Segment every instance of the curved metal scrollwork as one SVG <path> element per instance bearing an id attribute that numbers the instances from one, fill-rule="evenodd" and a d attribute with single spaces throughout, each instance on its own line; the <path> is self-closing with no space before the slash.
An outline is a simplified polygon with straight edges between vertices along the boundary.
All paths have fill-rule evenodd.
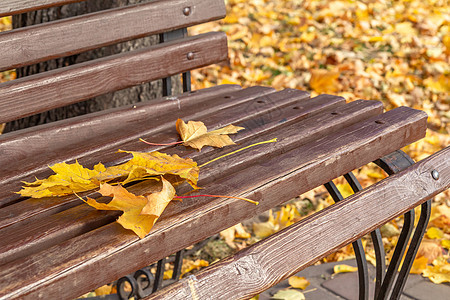
<path id="1" fill-rule="evenodd" d="M 152 273 L 146 267 L 135 272 L 133 276 L 127 275 L 121 278 L 117 282 L 117 295 L 120 300 L 125 300 L 134 297 L 138 299 L 143 298 L 151 294 L 153 289 L 154 277 Z M 126 285 L 127 281 L 132 291 L 127 291 Z"/>
<path id="2" fill-rule="evenodd" d="M 134 299 L 139 299 L 144 298 L 163 287 L 163 280 L 166 262 L 168 262 L 166 258 L 159 260 L 156 266 L 156 274 L 151 273 L 150 268 L 148 267 L 138 270 L 132 275 L 128 275 L 121 278 L 117 281 L 117 299 L 124 300 L 134 297 Z M 164 284 L 167 285 L 176 281 L 180 278 L 183 259 L 185 250 L 176 252 L 175 257 L 171 257 L 173 260 L 174 266 L 172 278 L 168 280 L 164 280 Z M 125 287 L 128 281 L 129 286 Z"/>

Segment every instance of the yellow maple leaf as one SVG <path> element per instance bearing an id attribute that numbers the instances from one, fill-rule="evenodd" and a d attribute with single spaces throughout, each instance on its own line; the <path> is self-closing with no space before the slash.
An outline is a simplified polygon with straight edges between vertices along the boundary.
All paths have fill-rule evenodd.
<path id="1" fill-rule="evenodd" d="M 446 239 L 443 239 L 441 242 L 441 246 L 447 249 L 448 251 L 450 248 L 450 240 Z"/>
<path id="2" fill-rule="evenodd" d="M 108 172 L 118 172 L 123 171 L 123 174 L 127 174 L 127 177 L 123 183 L 128 183 L 133 181 L 146 179 L 152 176 L 166 175 L 167 174 L 174 175 L 188 182 L 192 187 L 197 188 L 197 184 L 199 173 L 199 169 L 196 162 L 188 158 L 182 158 L 175 154 L 171 156 L 167 154 L 156 151 L 147 153 L 119 150 L 122 153 L 129 153 L 133 155 L 133 158 L 124 164 L 108 168 Z"/>
<path id="3" fill-rule="evenodd" d="M 271 222 L 262 222 L 260 223 L 253 223 L 253 231 L 256 237 L 260 239 L 262 239 L 269 236 L 278 231 L 278 225 L 275 225 Z"/>
<path id="4" fill-rule="evenodd" d="M 161 177 L 162 187 L 161 191 L 145 195 L 138 196 L 128 191 L 120 185 L 114 186 L 105 183 L 100 186 L 99 192 L 104 196 L 111 196 L 114 198 L 107 204 L 98 202 L 94 199 L 88 197 L 86 201 L 87 204 L 99 210 L 119 210 L 124 212 L 116 221 L 125 228 L 131 230 L 137 234 L 140 238 L 144 238 L 148 234 L 155 223 L 168 204 L 175 196 L 175 189 L 168 181 Z"/>
<path id="5" fill-rule="evenodd" d="M 395 24 L 394 29 L 395 27 L 394 32 L 401 34 L 399 35 L 408 36 L 417 36 L 417 30 L 414 28 L 412 23 L 410 22 L 402 22 L 400 23 Z"/>
<path id="6" fill-rule="evenodd" d="M 307 288 L 310 284 L 309 280 L 308 280 L 304 277 L 295 276 L 291 276 L 288 280 L 289 285 L 290 285 L 294 288 L 302 289 L 303 290 Z"/>
<path id="7" fill-rule="evenodd" d="M 100 163 L 95 166 L 93 170 L 84 167 L 77 162 L 72 164 L 62 163 L 58 163 L 49 167 L 57 174 L 49 176 L 49 178 L 32 182 L 24 182 L 24 187 L 17 193 L 22 196 L 27 197 L 40 198 L 54 196 L 62 196 L 70 194 L 74 192 L 80 192 L 90 190 L 99 187 L 99 182 L 92 179 L 107 169 Z"/>
<path id="8" fill-rule="evenodd" d="M 103 183 L 118 179 L 125 179 L 120 183 L 125 184 L 133 181 L 156 178 L 155 176 L 166 175 L 174 175 L 173 183 L 177 183 L 186 180 L 192 187 L 197 188 L 197 184 L 199 173 L 199 169 L 196 162 L 191 159 L 186 159 L 182 158 L 177 155 L 170 155 L 158 152 L 143 153 L 130 151 L 119 150 L 119 152 L 129 153 L 133 155 L 132 159 L 123 164 L 106 168 L 103 164 L 99 163 L 92 170 L 84 167 L 77 162 L 73 164 L 62 163 L 58 163 L 50 167 L 56 174 L 49 177 L 49 178 L 32 182 L 24 182 L 24 187 L 18 192 L 21 196 L 28 197 L 39 198 L 55 196 L 62 196 L 90 190 L 97 188 Z"/>
<path id="9" fill-rule="evenodd" d="M 190 121 L 186 124 L 182 119 L 178 119 L 176 123 L 176 129 L 180 135 L 183 141 L 183 145 L 188 146 L 201 150 L 205 146 L 210 146 L 217 147 L 221 148 L 228 145 L 233 145 L 235 144 L 228 135 L 236 133 L 245 128 L 237 126 L 231 125 L 212 131 L 207 132 L 207 128 L 203 122 L 197 121 Z"/>

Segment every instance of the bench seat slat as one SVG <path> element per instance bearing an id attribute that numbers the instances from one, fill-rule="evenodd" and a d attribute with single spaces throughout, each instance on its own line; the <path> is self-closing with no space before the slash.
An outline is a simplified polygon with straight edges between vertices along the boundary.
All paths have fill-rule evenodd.
<path id="1" fill-rule="evenodd" d="M 152 112 L 152 102 L 144 103 L 139 106 L 142 110 L 136 115 L 132 111 L 128 114 L 123 111 L 129 111 L 131 107 L 116 110 L 120 114 L 99 113 L 97 118 L 90 119 L 86 128 L 78 122 L 77 118 L 61 121 L 54 124 L 43 125 L 45 130 L 41 133 L 38 127 L 29 130 L 30 136 L 11 133 L 13 137 L 12 142 L 4 142 L 5 147 L 0 146 L 0 150 L 4 155 L 0 157 L 0 183 L 3 185 L 13 181 L 13 186 L 5 187 L 0 193 L 2 207 L 13 200 L 11 193 L 19 188 L 20 181 L 33 180 L 34 176 L 45 177 L 52 173 L 47 166 L 62 161 L 73 161 L 78 158 L 83 157 L 90 158 L 93 153 L 102 152 L 102 156 L 80 161 L 87 166 L 92 166 L 100 161 L 105 162 L 103 149 L 113 147 L 115 153 L 123 142 L 133 141 L 135 145 L 139 137 L 153 137 L 160 130 L 172 132 L 174 139 L 178 139 L 173 123 L 169 124 L 167 120 L 173 120 L 177 117 L 184 118 L 188 116 L 198 120 L 202 119 L 204 115 L 213 113 L 218 110 L 222 110 L 240 103 L 245 103 L 259 97 L 266 96 L 276 91 L 266 87 L 254 87 L 233 93 L 228 92 L 218 97 L 191 98 L 191 97 L 170 98 L 169 106 L 162 104 L 161 109 L 168 108 L 164 113 L 157 109 Z M 121 163 L 119 153 L 114 161 L 106 161 L 106 163 Z M 19 168 L 13 160 L 20 160 L 22 164 Z M 0 136 L 7 141 L 10 134 Z M 307 97 L 307 93 L 299 92 L 302 97 Z M 147 147 L 151 151 L 159 148 L 151 148 Z M 180 109 L 178 103 L 176 99 L 180 100 Z M 127 125 L 127 130 L 122 129 Z M 195 98 L 203 101 L 195 101 Z M 93 140 L 91 136 L 97 136 Z M 141 147 L 144 143 L 138 143 Z M 62 125 L 68 123 L 67 127 Z M 21 147 L 16 147 L 17 143 Z"/>
<path id="2" fill-rule="evenodd" d="M 352 125 L 329 135 L 325 138 L 315 140 L 304 145 L 238 171 L 230 175 L 215 179 L 214 183 L 204 186 L 211 193 L 242 195 L 260 201 L 260 205 L 256 206 L 235 199 L 215 200 L 198 198 L 175 205 L 171 205 L 166 217 L 161 218 L 150 235 L 141 240 L 114 223 L 102 227 L 64 242 L 40 253 L 3 265 L 0 269 L 0 276 L 8 279 L 0 284 L 3 295 L 10 297 L 36 298 L 40 294 L 50 297 L 63 293 L 69 297 L 74 297 L 102 282 L 106 283 L 133 271 L 137 265 L 144 266 L 236 223 L 265 210 L 306 191 L 393 151 L 424 136 L 426 127 L 426 114 L 408 108 L 400 108 Z M 133 253 L 137 263 L 131 267 L 127 262 L 128 253 Z M 93 284 L 85 274 L 94 274 L 98 281 Z M 107 265 L 111 267 L 108 272 L 100 272 L 100 265 Z M 270 151 L 271 144 L 261 145 L 260 151 Z M 202 228 L 202 230 L 180 230 L 187 227 L 194 228 Z M 251 174 L 265 174 L 261 177 L 255 177 Z M 170 210 L 179 211 L 171 216 Z M 39 275 L 39 281 L 35 276 Z"/>
<path id="3" fill-rule="evenodd" d="M 323 257 L 358 239 L 384 224 L 422 203 L 450 187 L 450 147 L 447 147 L 400 173 L 387 178 L 363 191 L 352 196 L 305 219 L 262 241 L 257 243 L 222 261 L 194 275 L 194 277 L 186 278 L 146 298 L 147 300 L 178 299 L 187 299 L 192 297 L 192 287 L 199 299 L 211 297 L 215 299 L 238 299 L 249 298 L 258 294 L 282 280 L 304 269 Z M 430 172 L 434 169 L 441 173 L 439 181 L 433 179 Z M 348 230 L 336 230 L 338 224 L 342 224 Z M 317 242 L 318 237 L 321 242 Z"/>
<path id="4" fill-rule="evenodd" d="M 257 134 L 272 130 L 280 123 L 280 117 L 278 109 L 282 103 L 292 106 L 284 110 L 291 113 L 290 118 L 283 121 L 285 125 L 312 114 L 316 114 L 321 110 L 344 104 L 345 100 L 339 97 L 318 97 L 307 101 L 309 94 L 296 90 L 287 90 L 276 93 L 266 94 L 261 93 L 273 91 L 269 89 L 256 90 L 254 87 L 234 93 L 226 93 L 227 97 L 234 97 L 245 106 L 251 105 L 248 96 L 250 91 L 256 97 L 253 102 L 257 103 L 258 99 L 264 99 L 271 103 L 269 107 L 259 107 L 259 114 L 265 118 L 265 125 L 244 131 L 233 138 L 238 144 L 251 139 L 253 134 Z M 173 127 L 177 116 L 173 115 L 160 125 L 152 118 L 152 114 L 148 113 L 150 122 L 137 126 L 133 123 L 129 127 L 124 129 L 125 134 L 132 135 L 121 138 L 122 144 L 113 143 L 106 148 L 99 149 L 104 141 L 89 140 L 89 133 L 84 134 L 84 140 L 76 140 L 76 144 L 87 145 L 86 149 L 82 149 L 77 156 L 73 153 L 71 159 L 77 158 L 82 165 L 94 165 L 100 161 L 108 165 L 116 165 L 129 159 L 129 154 L 119 155 L 115 153 L 118 148 L 131 149 L 142 152 L 159 150 L 166 151 L 165 147 L 154 147 L 141 143 L 137 143 L 139 134 L 151 130 L 151 135 L 147 134 L 148 138 L 166 136 L 157 141 L 166 141 L 179 139 Z M 29 217 L 37 213 L 49 213 L 57 208 L 52 206 L 67 207 L 67 202 L 79 202 L 75 196 L 68 199 L 60 199 L 50 198 L 38 201 L 31 199 L 22 201 L 4 208 L 4 213 L 0 218 L 0 228 L 4 227 Z M 219 112 L 210 111 L 209 115 L 213 115 L 215 119 L 209 119 L 207 124 L 212 125 L 213 129 L 224 122 L 233 123 L 248 120 L 248 113 L 240 107 L 231 106 L 227 109 L 222 108 Z M 8 196 L 6 192 L 18 191 L 24 178 L 16 178 L 10 183 L 14 185 L 3 185 L 4 197 Z M 40 167 L 48 175 L 53 172 L 48 170 L 49 161 L 44 157 L 45 153 L 36 152 L 29 155 L 39 157 Z M 175 151 L 184 156 L 199 157 L 198 151 L 179 146 Z M 117 131 L 99 133 L 95 136 L 117 135 Z M 291 108 L 303 102 L 304 109 L 300 112 Z M 209 152 L 216 152 L 211 148 L 206 148 L 201 151 L 202 156 Z M 134 137 L 133 131 L 136 127 L 140 129 Z M 34 173 L 39 178 L 45 178 L 41 173 Z M 57 152 L 47 148 L 46 152 Z M 30 144 L 22 146 L 30 149 Z M 277 110 L 277 114 L 273 114 L 274 109 Z M 4 164 L 14 165 L 5 161 Z M 92 148 L 96 152 L 89 152 Z M 44 135 L 43 140 L 47 139 Z M 204 118 L 195 118 L 195 120 Z"/>
<path id="5" fill-rule="evenodd" d="M 105 93 L 122 89 L 146 82 L 167 77 L 214 63 L 225 61 L 227 57 L 227 45 L 226 34 L 217 32 L 204 34 L 154 46 L 148 48 L 127 53 L 119 54 L 89 62 L 83 63 L 14 80 L 0 85 L 0 94 L 3 100 L 0 104 L 1 117 L 0 123 L 11 121 L 16 119 L 88 99 Z M 192 60 L 187 57 L 191 51 L 195 56 Z"/>
<path id="6" fill-rule="evenodd" d="M 266 160 L 283 151 L 287 151 L 299 145 L 307 143 L 314 138 L 320 138 L 326 134 L 346 127 L 354 123 L 378 114 L 382 111 L 381 103 L 373 101 L 358 101 L 348 105 L 334 108 L 332 112 L 337 112 L 343 117 L 337 118 L 330 114 L 329 110 L 291 125 L 280 128 L 276 131 L 263 134 L 256 132 L 250 142 L 256 142 L 266 140 L 270 135 L 283 136 L 278 143 L 274 145 L 270 152 L 262 152 L 250 153 L 251 157 L 243 159 L 239 157 L 229 158 L 219 165 L 215 164 L 214 168 L 207 168 L 203 171 L 200 181 L 202 185 L 209 185 L 217 176 L 225 176 L 237 169 L 244 169 L 257 162 Z M 114 214 L 109 213 L 103 217 L 99 214 L 92 213 L 92 209 L 83 205 L 49 217 L 40 216 L 39 220 L 33 223 L 33 228 L 20 223 L 14 225 L 2 231 L 3 239 L 6 245 L 0 248 L 0 264 L 30 254 L 31 247 L 35 253 L 38 247 L 46 247 L 59 242 L 63 239 L 81 234 L 80 230 L 88 231 L 99 224 L 106 224 Z M 237 143 L 249 142 L 243 135 L 235 137 Z M 201 158 L 205 160 L 203 153 L 195 152 L 192 159 Z M 143 191 L 138 189 L 135 193 L 140 193 Z M 165 215 L 168 217 L 177 211 Z M 207 155 L 206 160 L 209 160 L 211 155 Z M 180 189 L 181 194 L 186 191 Z M 212 153 L 215 158 L 218 154 Z M 67 231 L 72 227 L 71 233 Z M 46 198 L 39 201 L 45 202 Z M 3 212 L 8 213 L 8 208 Z M 35 199 L 29 202 L 36 202 Z M 116 211 L 115 216 L 119 216 Z M 82 218 L 83 214 L 87 218 Z M 326 124 L 325 126 L 319 124 Z"/>
<path id="7" fill-rule="evenodd" d="M 27 12 L 35 10 L 43 9 L 55 6 L 58 6 L 66 4 L 85 1 L 86 0 L 2 0 L 0 3 L 0 17 L 8 16 Z"/>
<path id="8" fill-rule="evenodd" d="M 224 0 L 158 0 L 146 3 L 108 10 L 22 28 L 0 34 L 0 47 L 2 55 L 0 57 L 0 71 L 19 67 L 51 59 L 75 54 L 120 42 L 173 30 L 223 18 L 226 12 Z M 190 6 L 190 14 L 187 16 L 183 14 L 183 9 Z"/>

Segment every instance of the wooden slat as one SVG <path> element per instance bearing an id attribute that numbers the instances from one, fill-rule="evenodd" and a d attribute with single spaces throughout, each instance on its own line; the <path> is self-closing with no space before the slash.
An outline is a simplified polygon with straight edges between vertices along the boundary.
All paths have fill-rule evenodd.
<path id="1" fill-rule="evenodd" d="M 151 234 L 141 241 L 132 233 L 113 223 L 79 236 L 31 256 L 5 264 L 0 269 L 0 278 L 4 279 L 0 284 L 1 296 L 8 298 L 37 299 L 41 296 L 50 297 L 75 297 L 88 290 L 132 272 L 138 266 L 144 266 L 234 224 L 326 182 L 391 152 L 424 136 L 426 128 L 426 114 L 408 108 L 400 108 L 366 120 L 277 156 L 257 163 L 232 174 L 214 178 L 214 183 L 205 187 L 210 193 L 241 195 L 260 201 L 260 205 L 256 206 L 243 201 L 233 199 L 215 200 L 199 198 L 169 205 L 167 212 L 155 226 Z M 271 143 L 260 146 L 259 152 L 270 151 Z M 131 252 L 135 263 L 131 266 L 128 259 Z M 102 272 L 102 266 L 109 266 L 108 272 Z M 253 154 L 248 153 L 241 159 L 246 159 Z"/>
<path id="2" fill-rule="evenodd" d="M 8 16 L 27 12 L 35 10 L 43 9 L 55 6 L 60 6 L 66 4 L 85 1 L 86 0 L 2 0 L 0 3 L 0 17 Z"/>
<path id="3" fill-rule="evenodd" d="M 144 147 L 143 143 L 137 142 L 139 137 L 153 136 L 160 130 L 174 134 L 169 139 L 179 139 L 173 125 L 177 117 L 184 118 L 188 116 L 197 120 L 201 119 L 206 115 L 211 114 L 218 110 L 222 110 L 240 103 L 246 103 L 258 97 L 267 97 L 276 90 L 266 87 L 254 87 L 240 91 L 234 92 L 228 91 L 220 96 L 202 97 L 170 97 L 165 99 L 173 99 L 168 103 L 158 103 L 149 102 L 135 105 L 140 108 L 139 113 L 125 112 L 133 107 L 115 109 L 112 113 L 104 112 L 97 113 L 98 117 L 86 120 L 87 116 L 57 122 L 28 129 L 24 132 L 13 133 L 0 136 L 0 141 L 5 138 L 4 142 L 0 144 L 0 150 L 4 155 L 0 157 L 0 182 L 2 186 L 0 190 L 0 207 L 4 206 L 14 200 L 13 192 L 19 190 L 21 181 L 33 181 L 34 176 L 46 177 L 52 173 L 47 166 L 62 161 L 72 161 L 78 158 L 85 166 L 90 166 L 101 161 L 107 163 L 121 163 L 125 156 L 116 154 L 113 160 L 106 159 L 104 149 L 112 149 L 110 155 L 116 152 L 119 147 L 130 149 L 155 150 L 155 147 L 137 148 L 122 144 L 130 141 Z M 13 160 L 21 160 L 21 165 L 15 164 Z M 304 97 L 308 97 L 308 93 L 298 92 Z M 8 136 L 14 135 L 10 143 Z M 172 119 L 171 125 L 167 122 Z M 202 110 L 198 109 L 201 104 Z M 93 140 L 92 136 L 97 136 Z"/>
<path id="4" fill-rule="evenodd" d="M 450 147 L 447 147 L 413 166 L 374 185 L 293 225 L 274 235 L 245 249 L 230 257 L 194 275 L 184 279 L 144 299 L 204 299 L 208 298 L 219 299 L 246 299 L 258 294 L 342 247 L 358 239 L 391 220 L 401 215 L 450 187 Z M 434 180 L 431 175 L 431 170 L 437 170 L 440 174 L 440 180 Z"/>
<path id="5" fill-rule="evenodd" d="M 40 220 L 25 226 L 22 222 L 1 231 L 5 245 L 0 247 L 0 264 L 25 256 L 58 243 L 65 239 L 76 236 L 82 230 L 88 231 L 92 229 L 91 224 L 106 224 L 110 218 L 112 214 L 103 217 L 101 214 L 92 214 L 92 209 L 83 205 L 59 214 L 47 217 L 40 216 Z M 380 102 L 362 101 L 354 102 L 346 107 L 344 106 L 336 108 L 336 112 L 342 112 L 342 117 L 335 120 L 330 120 L 334 117 L 327 112 L 320 113 L 315 117 L 308 118 L 301 122 L 286 126 L 270 134 L 280 135 L 284 131 L 286 134 L 270 153 L 258 152 L 244 162 L 235 157 L 232 161 L 228 161 L 222 166 L 217 166 L 217 168 L 207 169 L 202 174 L 202 185 L 208 185 L 218 175 L 216 171 L 220 170 L 220 175 L 225 176 L 237 168 L 245 168 L 256 161 L 264 160 L 280 152 L 289 150 L 301 143 L 306 143 L 312 139 L 322 137 L 324 134 L 379 113 L 383 110 Z M 259 132 L 252 132 L 252 140 L 256 142 L 267 139 L 267 135 L 262 128 Z M 236 143 L 243 143 L 249 139 L 249 135 L 241 135 L 236 138 Z M 133 192 L 139 194 L 145 191 L 145 184 L 141 187 L 131 188 Z M 12 211 L 7 208 L 3 209 L 3 213 L 7 215 Z M 194 160 L 202 155 L 198 152 L 194 152 Z M 308 126 L 308 124 L 313 124 L 308 131 L 301 129 Z M 320 127 L 321 122 L 328 125 Z M 329 109 L 334 105 L 331 100 Z M 30 210 L 27 207 L 23 207 L 24 211 Z M 46 202 L 46 199 L 40 199 L 41 202 Z M 28 202 L 36 203 L 35 199 Z M 315 109 L 321 108 L 316 104 Z"/>
<path id="6" fill-rule="evenodd" d="M 282 106 L 283 102 L 292 106 L 284 109 L 286 113 L 285 126 L 295 121 L 317 113 L 321 110 L 329 109 L 345 103 L 345 99 L 338 97 L 319 97 L 306 101 L 308 94 L 297 90 L 284 90 L 284 91 L 265 95 L 254 99 L 255 104 L 263 98 L 267 100 L 274 101 L 279 105 L 271 108 L 259 109 L 259 120 L 265 119 L 265 125 L 255 129 L 242 132 L 232 138 L 238 143 L 242 143 L 252 139 L 252 135 L 270 132 L 280 123 L 280 114 L 273 115 L 273 108 L 277 110 Z M 120 155 L 115 153 L 118 148 L 135 150 L 144 152 L 157 150 L 167 152 L 177 151 L 177 154 L 194 158 L 199 157 L 200 152 L 190 150 L 184 147 L 179 147 L 175 149 L 165 149 L 161 147 L 153 147 L 137 142 L 139 135 L 135 136 L 119 146 L 116 142 L 107 148 L 99 149 L 102 143 L 89 145 L 93 141 L 87 141 L 87 139 L 76 142 L 80 145 L 89 144 L 85 151 L 95 148 L 95 152 L 83 153 L 75 157 L 84 165 L 92 165 L 101 161 L 107 165 L 121 163 L 129 159 L 129 155 Z M 75 205 L 79 200 L 75 197 L 68 197 L 68 199 L 52 198 L 36 200 L 28 199 L 2 209 L 3 213 L 0 217 L 0 229 L 7 226 L 38 215 L 46 215 L 66 209 Z M 240 107 L 233 107 L 219 109 L 219 113 L 210 112 L 210 116 L 199 118 L 205 120 L 209 126 L 216 127 L 224 122 L 233 123 L 238 122 L 249 129 L 248 125 L 249 114 Z M 160 127 L 153 118 L 153 123 L 147 122 L 147 127 L 151 127 L 155 123 L 155 128 L 150 136 L 159 137 L 166 131 L 170 133 L 164 141 L 178 139 L 178 134 L 173 131 L 176 115 L 166 121 L 170 128 Z M 244 92 L 252 91 L 255 96 L 270 89 L 257 90 L 253 87 L 238 93 L 226 93 L 234 98 L 240 97 L 243 106 L 248 104 L 244 97 L 248 96 Z M 26 178 L 14 178 L 14 188 L 8 188 L 13 185 L 2 184 L 2 197 L 8 197 L 7 191 L 19 190 L 22 182 Z M 56 152 L 51 150 L 47 150 L 35 154 L 31 153 L 31 157 L 35 156 L 47 170 L 48 160 L 43 154 L 49 152 Z M 133 128 L 135 127 L 145 132 L 146 128 L 144 124 L 133 125 L 123 131 L 134 135 Z M 208 147 L 202 150 L 201 155 L 220 150 Z M 304 103 L 301 113 L 291 107 L 297 107 L 297 103 Z M 361 114 L 365 116 L 367 108 L 362 106 Z M 45 178 L 40 174 L 35 174 L 39 178 Z M 217 107 L 223 107 L 216 100 Z M 109 135 L 115 135 L 113 130 Z M 209 117 L 214 114 L 214 118 Z"/>
<path id="7" fill-rule="evenodd" d="M 148 151 L 161 150 L 163 147 L 154 147 L 138 142 L 138 138 L 150 134 L 154 136 L 167 131 L 171 133 L 165 141 L 178 139 L 178 134 L 174 131 L 175 117 L 185 118 L 183 114 L 179 115 L 175 109 L 168 111 L 172 114 L 171 118 L 164 116 L 160 119 L 152 113 L 158 114 L 158 110 L 146 110 L 140 117 L 125 119 L 114 115 L 104 116 L 98 120 L 92 120 L 94 125 L 110 130 L 91 133 L 81 128 L 76 127 L 73 129 L 81 131 L 81 136 L 68 136 L 69 140 L 73 139 L 75 143 L 69 143 L 66 148 L 55 148 L 60 143 L 69 141 L 61 139 L 60 133 L 50 130 L 56 137 L 48 149 L 28 153 L 23 150 L 18 157 L 12 154 L 14 150 L 6 152 L 14 159 L 21 159 L 23 165 L 32 164 L 33 168 L 30 176 L 20 177 L 20 167 L 3 179 L 9 183 L 2 182 L 0 190 L 1 205 L 5 206 L 19 197 L 12 197 L 12 192 L 20 190 L 22 181 L 32 181 L 35 177 L 44 178 L 52 173 L 47 167 L 55 162 L 79 160 L 84 166 L 90 166 L 102 161 L 105 165 L 118 164 L 129 159 L 129 155 L 116 154 L 117 149 L 131 149 L 144 152 Z M 0 228 L 39 214 L 51 214 L 73 206 L 78 202 L 77 197 L 69 197 L 68 199 L 52 198 L 37 200 L 30 199 L 4 208 L 3 213 L 0 217 Z M 202 99 L 196 94 L 195 98 L 204 109 L 199 112 L 196 119 L 202 119 L 201 111 L 211 114 L 218 108 L 220 112 L 239 102 L 244 104 L 255 98 L 268 96 L 275 90 L 264 87 L 254 87 L 233 93 L 229 91 L 213 99 L 206 97 Z M 287 97 L 293 104 L 296 99 L 308 98 L 309 94 L 296 90 L 288 90 L 270 98 L 283 101 Z M 35 135 L 23 148 L 29 148 L 36 144 L 41 147 L 45 147 L 47 133 L 44 132 L 42 139 Z M 195 100 L 189 107 L 186 102 L 194 99 L 179 97 L 183 109 L 178 112 L 192 112 L 192 109 L 196 109 Z M 11 168 L 15 168 L 13 164 L 5 158 L 0 162 Z M 52 153 L 63 152 L 67 154 L 55 157 Z M 105 135 L 109 135 L 109 139 L 101 140 Z M 201 153 L 206 153 L 212 149 L 204 149 Z M 294 96 L 285 97 L 292 91 Z M 331 105 L 338 101 L 329 101 Z M 237 115 L 242 118 L 243 112 Z M 97 139 L 90 139 L 93 135 Z M 37 158 L 33 165 L 33 158 Z M 112 121 L 117 120 L 117 125 Z M 128 123 L 128 128 L 123 127 Z M 63 134 L 68 130 L 62 130 Z M 26 141 L 26 137 L 21 137 Z"/>
<path id="8" fill-rule="evenodd" d="M 39 62 L 58 57 L 71 55 L 120 42 L 189 26 L 218 19 L 223 18 L 226 12 L 223 0 L 159 0 L 146 3 L 88 14 L 80 16 L 32 26 L 6 32 L 0 33 L 0 71 Z M 191 13 L 187 16 L 183 14 L 183 8 L 190 7 Z"/>
<path id="9" fill-rule="evenodd" d="M 9 121 L 91 98 L 109 92 L 177 74 L 196 68 L 223 61 L 227 59 L 227 43 L 225 33 L 208 33 L 197 36 L 158 45 L 141 50 L 115 55 L 110 57 L 30 76 L 7 82 L 0 86 L 0 96 L 2 100 L 0 104 L 0 123 Z M 187 54 L 191 52 L 196 56 L 192 59 L 187 59 Z"/>

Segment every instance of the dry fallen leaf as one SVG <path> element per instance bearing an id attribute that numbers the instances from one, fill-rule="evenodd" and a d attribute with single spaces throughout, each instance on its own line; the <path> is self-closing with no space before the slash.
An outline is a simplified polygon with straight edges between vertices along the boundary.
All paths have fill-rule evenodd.
<path id="1" fill-rule="evenodd" d="M 77 162 L 73 164 L 62 163 L 58 163 L 50 167 L 56 174 L 51 176 L 47 179 L 39 180 L 29 183 L 24 181 L 24 187 L 18 192 L 21 196 L 28 197 L 39 198 L 55 196 L 62 196 L 94 189 L 99 187 L 101 183 L 108 182 L 117 179 L 125 179 L 120 183 L 125 184 L 134 181 L 148 179 L 152 177 L 163 175 L 173 175 L 176 177 L 174 181 L 179 182 L 186 180 L 192 187 L 197 188 L 197 184 L 199 173 L 199 169 L 196 162 L 188 158 L 182 158 L 175 154 L 171 156 L 157 151 L 146 153 L 119 150 L 119 152 L 132 154 L 134 158 L 123 164 L 106 168 L 100 163 L 94 166 L 93 170 L 84 167 Z"/>
<path id="2" fill-rule="evenodd" d="M 432 282 L 437 284 L 446 282 L 450 282 L 450 265 L 445 257 L 441 257 L 440 258 L 433 261 L 433 266 L 429 266 L 424 270 L 422 274 L 424 277 L 428 277 Z"/>
<path id="3" fill-rule="evenodd" d="M 285 290 L 281 290 L 271 297 L 271 299 L 286 300 L 302 300 L 306 299 L 303 293 L 297 290 L 292 289 L 289 289 Z"/>
<path id="4" fill-rule="evenodd" d="M 335 265 L 333 269 L 334 274 L 343 273 L 351 272 L 355 272 L 359 270 L 357 269 L 359 268 L 343 264 L 338 264 L 340 265 Z"/>
<path id="5" fill-rule="evenodd" d="M 99 186 L 99 182 L 92 179 L 107 169 L 100 163 L 95 166 L 93 170 L 84 167 L 77 162 L 73 164 L 58 163 L 50 167 L 56 174 L 51 176 L 47 179 L 39 180 L 29 183 L 24 181 L 24 187 L 17 193 L 22 196 L 27 197 L 40 198 L 54 196 L 62 196 L 70 194 L 89 190 L 97 188 Z"/>
<path id="6" fill-rule="evenodd" d="M 412 274 L 421 274 L 426 268 L 427 267 L 428 261 L 427 257 L 423 256 L 417 256 L 414 260 L 410 272 Z"/>
<path id="7" fill-rule="evenodd" d="M 182 267 L 180 276 L 179 280 L 180 279 L 187 273 L 192 272 L 190 271 L 201 269 L 201 268 L 209 266 L 209 262 L 205 260 L 201 259 L 193 260 L 187 259 L 183 259 Z M 164 272 L 163 278 L 164 280 L 171 279 L 173 276 L 173 269 L 169 269 Z"/>
<path id="8" fill-rule="evenodd" d="M 192 187 L 197 188 L 196 184 L 197 184 L 199 173 L 199 169 L 196 162 L 188 158 L 182 158 L 175 154 L 171 156 L 157 151 L 145 153 L 139 152 L 118 150 L 122 153 L 129 153 L 133 155 L 133 158 L 124 164 L 108 168 L 107 170 L 120 172 L 120 170 L 123 170 L 123 175 L 128 174 L 126 180 L 122 183 L 126 183 L 138 180 L 147 179 L 148 177 L 168 174 L 176 176 L 183 180 L 186 180 Z"/>
<path id="9" fill-rule="evenodd" d="M 441 246 L 436 242 L 429 240 L 423 240 L 419 246 L 419 248 L 416 257 L 420 257 L 422 256 L 427 258 L 429 263 L 433 262 L 435 259 L 443 255 L 443 252 Z"/>
<path id="10" fill-rule="evenodd" d="M 144 238 L 149 232 L 167 205 L 175 196 L 175 189 L 168 181 L 161 177 L 162 187 L 161 191 L 145 195 L 137 196 L 129 192 L 123 186 L 113 186 L 106 183 L 101 185 L 99 192 L 104 196 L 112 196 L 113 198 L 108 204 L 100 203 L 93 199 L 88 197 L 86 203 L 99 210 L 119 210 L 124 212 L 117 220 L 117 222 L 127 229 L 134 231 L 140 238 Z"/>
<path id="11" fill-rule="evenodd" d="M 227 126 L 213 131 L 207 132 L 207 128 L 203 122 L 195 121 L 190 121 L 186 124 L 182 119 L 178 119 L 176 123 L 176 128 L 181 137 L 184 142 L 183 145 L 188 146 L 201 150 L 205 146 L 210 146 L 217 147 L 221 148 L 228 145 L 233 145 L 235 144 L 228 135 L 236 133 L 245 128 L 232 125 Z"/>
<path id="12" fill-rule="evenodd" d="M 289 285 L 293 287 L 294 288 L 302 289 L 303 290 L 307 288 L 310 284 L 309 280 L 308 280 L 304 277 L 295 276 L 291 276 L 288 280 Z"/>
<path id="13" fill-rule="evenodd" d="M 235 249 L 236 247 L 237 246 L 233 242 L 235 238 L 247 239 L 251 237 L 251 236 L 246 230 L 243 226 L 242 223 L 238 223 L 240 224 L 235 225 L 224 230 L 220 232 L 220 235 L 231 248 Z"/>
<path id="14" fill-rule="evenodd" d="M 428 238 L 433 239 L 440 239 L 444 237 L 444 232 L 440 229 L 436 227 L 430 227 L 429 229 L 428 227 L 426 234 Z"/>
<path id="15" fill-rule="evenodd" d="M 181 276 L 185 275 L 187 273 L 191 272 L 191 271 L 200 269 L 200 268 L 209 266 L 209 262 L 202 259 L 198 259 L 194 261 L 190 260 L 183 260 L 183 264 L 181 272 Z"/>
<path id="16" fill-rule="evenodd" d="M 105 285 L 103 286 L 96 289 L 95 288 L 95 292 L 96 296 L 101 296 L 108 295 L 113 293 L 113 286 L 111 285 Z"/>

